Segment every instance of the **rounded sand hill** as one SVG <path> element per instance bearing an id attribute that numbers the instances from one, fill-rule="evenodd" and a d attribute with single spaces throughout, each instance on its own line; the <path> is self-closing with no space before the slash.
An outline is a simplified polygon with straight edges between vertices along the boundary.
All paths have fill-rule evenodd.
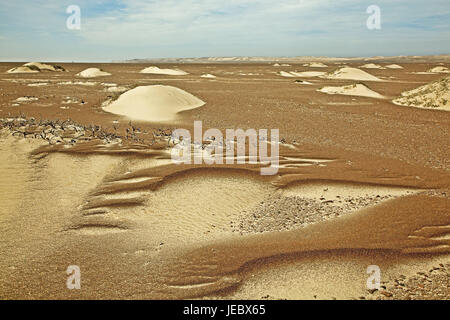
<path id="1" fill-rule="evenodd" d="M 324 87 L 320 89 L 317 90 L 317 91 L 329 94 L 337 94 L 355 96 L 361 96 L 375 98 L 385 98 L 382 95 L 372 90 L 365 85 L 363 84 L 354 84 L 352 85 L 343 86 L 337 87 Z"/>
<path id="2" fill-rule="evenodd" d="M 183 90 L 172 86 L 158 85 L 151 85 L 149 86 L 141 86 L 128 91 L 124 93 L 116 100 L 103 108 L 105 111 L 119 115 L 125 116 L 131 119 L 146 121 L 168 121 L 176 119 L 178 112 L 197 108 L 206 104 L 202 100 Z"/>
<path id="3" fill-rule="evenodd" d="M 384 81 L 364 71 L 357 68 L 345 67 L 338 69 L 323 76 L 324 78 L 331 79 L 355 80 L 362 81 Z"/>
<path id="4" fill-rule="evenodd" d="M 85 78 L 89 78 L 105 76 L 110 76 L 111 74 L 102 70 L 98 68 L 88 68 L 77 74 L 76 76 Z"/>

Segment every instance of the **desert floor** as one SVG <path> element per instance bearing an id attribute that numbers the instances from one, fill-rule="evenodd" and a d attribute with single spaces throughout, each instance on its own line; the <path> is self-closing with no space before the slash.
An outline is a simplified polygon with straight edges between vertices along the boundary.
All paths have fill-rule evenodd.
<path id="1" fill-rule="evenodd" d="M 306 299 L 450 299 L 450 113 L 446 111 L 402 106 L 391 103 L 401 93 L 442 78 L 447 74 L 426 73 L 439 62 L 376 61 L 381 65 L 398 62 L 404 69 L 361 69 L 385 81 L 362 81 L 280 76 L 280 72 L 331 71 L 345 65 L 341 61 L 325 61 L 327 68 L 311 68 L 299 62 L 276 68 L 273 63 L 205 64 L 162 64 L 159 68 L 179 68 L 190 74 L 180 76 L 144 74 L 138 72 L 152 64 L 61 64 L 68 72 L 42 72 L 31 74 L 6 74 L 8 70 L 23 63 L 0 63 L 0 299 L 171 299 L 175 298 Z M 203 128 L 280 129 L 280 170 L 276 176 L 261 176 L 257 165 L 176 165 L 171 163 L 167 137 L 174 128 L 192 129 L 194 120 L 203 120 Z M 179 114 L 176 120 L 165 122 L 144 122 L 105 112 L 101 103 L 119 96 L 111 87 L 131 88 L 157 84 L 170 85 L 184 90 L 204 101 L 205 105 Z M 361 83 L 384 97 L 378 98 L 323 93 L 316 90 L 326 86 L 342 86 Z M 81 270 L 81 290 L 68 290 L 66 268 L 77 264 Z M 382 287 L 370 292 L 366 286 L 369 265 L 380 266 Z M 113 75 L 89 79 L 75 77 L 78 72 L 90 67 L 99 67 Z M 368 62 L 351 60 L 346 66 L 358 68 Z M 202 78 L 203 74 L 213 74 L 217 78 Z"/>

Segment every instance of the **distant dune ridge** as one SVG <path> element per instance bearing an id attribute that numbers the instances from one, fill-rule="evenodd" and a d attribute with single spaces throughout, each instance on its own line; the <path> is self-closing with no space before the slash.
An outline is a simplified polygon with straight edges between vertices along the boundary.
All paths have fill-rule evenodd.
<path id="1" fill-rule="evenodd" d="M 85 78 L 89 78 L 105 76 L 110 76 L 111 74 L 102 70 L 103 69 L 95 68 L 88 68 L 77 74 L 76 76 Z"/>
<path id="2" fill-rule="evenodd" d="M 430 109 L 438 109 L 443 110 L 450 111 L 450 75 L 444 78 L 430 83 L 409 91 L 403 92 L 401 97 L 393 100 L 393 103 L 400 105 L 407 106 Z"/>
<path id="3" fill-rule="evenodd" d="M 45 63 L 35 62 L 30 62 L 21 66 L 13 68 L 7 71 L 7 73 L 37 73 L 43 71 L 61 72 L 66 71 L 63 67 L 57 65 L 43 64 Z"/>
<path id="4" fill-rule="evenodd" d="M 345 67 L 343 67 L 331 72 L 324 75 L 323 78 L 332 79 L 358 80 L 359 81 L 384 81 L 364 71 L 357 68 Z"/>
<path id="5" fill-rule="evenodd" d="M 188 73 L 182 70 L 176 69 L 160 69 L 160 68 L 155 66 L 151 66 L 140 71 L 140 73 L 149 74 L 153 74 L 172 75 L 187 75 Z"/>
<path id="6" fill-rule="evenodd" d="M 172 86 L 160 85 L 152 85 L 148 86 L 141 86 L 128 91 L 122 94 L 117 100 L 105 105 L 103 109 L 108 112 L 120 115 L 125 116 L 131 119 L 145 121 L 168 121 L 176 119 L 178 113 L 182 111 L 193 109 L 203 106 L 205 102 L 183 90 Z"/>
<path id="7" fill-rule="evenodd" d="M 384 96 L 374 91 L 369 88 L 364 84 L 358 83 L 359 84 L 354 84 L 345 86 L 335 87 L 324 87 L 322 88 L 317 90 L 317 91 L 329 94 L 337 94 L 355 96 L 361 96 L 381 99 L 385 97 Z"/>

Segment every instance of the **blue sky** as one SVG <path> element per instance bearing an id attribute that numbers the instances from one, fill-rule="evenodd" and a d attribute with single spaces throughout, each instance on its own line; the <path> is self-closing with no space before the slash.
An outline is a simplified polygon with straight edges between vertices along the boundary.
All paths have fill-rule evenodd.
<path id="1" fill-rule="evenodd" d="M 141 0 L 14 0 L 0 0 L 0 61 L 106 61 L 139 58 L 227 56 L 340 56 L 419 55 L 450 53 L 450 0 L 444 0 L 361 0 Z M 81 30 L 70 30 L 66 28 L 67 13 L 66 8 L 70 5 L 78 5 L 81 10 Z M 381 30 L 369 30 L 366 26 L 367 15 L 366 10 L 369 5 L 378 5 L 381 10 Z"/>

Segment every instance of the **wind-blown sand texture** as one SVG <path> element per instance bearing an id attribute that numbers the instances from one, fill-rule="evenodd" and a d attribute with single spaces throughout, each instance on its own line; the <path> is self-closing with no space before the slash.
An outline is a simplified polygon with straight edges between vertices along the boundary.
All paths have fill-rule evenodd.
<path id="1" fill-rule="evenodd" d="M 436 109 L 450 111 L 450 76 L 431 83 L 412 90 L 408 91 L 402 93 L 401 97 L 393 100 L 395 104 L 414 107 L 429 109 Z"/>
<path id="2" fill-rule="evenodd" d="M 386 68 L 381 66 L 381 65 L 371 63 L 369 64 L 365 64 L 361 66 L 361 68 L 370 69 L 384 69 Z"/>
<path id="3" fill-rule="evenodd" d="M 361 84 L 357 83 L 359 84 L 355 84 L 338 87 L 324 87 L 320 89 L 318 89 L 318 91 L 329 94 L 338 94 L 356 96 L 361 96 L 381 99 L 385 97 L 382 95 L 372 90 L 365 85 Z"/>
<path id="4" fill-rule="evenodd" d="M 151 121 L 167 121 L 174 120 L 179 112 L 198 108 L 206 103 L 189 93 L 176 87 L 159 85 L 153 85 L 151 86 L 141 86 L 128 91 L 122 94 L 118 99 L 103 107 L 105 111 L 127 117 L 134 120 Z"/>
<path id="5" fill-rule="evenodd" d="M 318 88 L 346 86 L 359 81 L 317 76 L 313 78 L 280 77 L 278 71 L 305 70 L 303 64 L 313 61 L 355 68 L 369 62 L 364 59 L 276 59 L 246 62 L 237 57 L 188 62 L 173 60 L 154 64 L 163 69 L 178 65 L 189 74 L 178 77 L 141 75 L 142 63 L 114 63 L 100 65 L 111 73 L 106 81 L 74 81 L 77 73 L 95 64 L 61 64 L 68 72 L 42 72 L 34 74 L 7 74 L 15 63 L 0 63 L 0 234 L 0 299 L 163 299 L 450 299 L 448 287 L 450 256 L 450 162 L 447 145 L 450 140 L 448 112 L 396 106 L 391 100 L 317 92 Z M 193 120 L 202 120 L 204 129 L 280 129 L 279 171 L 273 176 L 260 176 L 260 169 L 267 164 L 176 164 L 171 161 L 172 131 L 178 127 L 192 131 Z M 368 60 L 378 64 L 400 64 L 404 70 L 372 70 L 376 77 L 396 80 L 363 82 L 372 90 L 386 97 L 396 97 L 422 86 L 434 84 L 428 89 L 439 95 L 443 73 L 413 74 L 449 62 L 442 57 L 384 58 Z M 169 121 L 155 121 L 156 110 L 176 103 L 156 89 L 176 97 L 190 95 L 203 106 L 177 112 L 185 107 L 169 108 Z M 137 114 L 136 119 L 102 110 L 103 101 L 121 102 L 120 112 L 127 113 L 142 102 L 143 115 Z M 67 290 L 67 270 L 69 264 L 81 267 L 81 290 Z M 381 270 L 381 290 L 368 290 L 366 285 L 369 265 L 378 265 Z M 209 138 L 200 148 L 204 154 L 217 142 Z M 292 64 L 292 68 L 273 68 L 275 62 Z M 110 92 L 108 88 L 128 88 L 127 93 Z M 213 81 L 199 76 L 210 73 L 218 76 Z M 313 85 L 300 85 L 295 80 L 306 80 Z M 35 83 L 48 83 L 44 86 L 27 86 Z"/>

